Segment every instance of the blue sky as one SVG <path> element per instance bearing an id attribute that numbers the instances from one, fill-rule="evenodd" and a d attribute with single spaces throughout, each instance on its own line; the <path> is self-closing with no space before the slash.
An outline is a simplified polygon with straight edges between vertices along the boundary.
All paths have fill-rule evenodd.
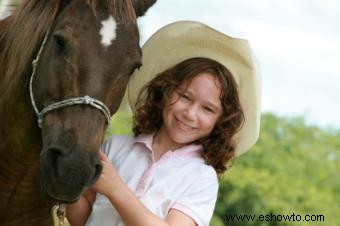
<path id="1" fill-rule="evenodd" d="M 340 63 L 340 27 L 337 23 L 340 19 L 340 2 L 335 0 L 208 0 L 160 0 L 150 9 L 144 17 L 139 19 L 139 23 L 143 44 L 150 35 L 163 26 L 169 23 L 180 20 L 194 20 L 202 22 L 222 32 L 235 37 L 244 38 L 249 40 L 260 62 L 261 66 L 263 84 L 262 105 L 263 112 L 273 112 L 281 116 L 304 116 L 309 123 L 325 127 L 340 128 L 340 71 L 338 67 Z"/>
<path id="2" fill-rule="evenodd" d="M 159 0 L 139 21 L 142 45 L 156 30 L 169 23 L 180 20 L 194 20 L 202 22 L 220 31 L 232 36 L 249 40 L 260 62 L 262 74 L 263 87 L 262 96 L 262 112 L 273 112 L 281 116 L 304 116 L 309 123 L 325 127 L 332 127 L 340 129 L 340 71 L 338 67 L 340 63 L 340 27 L 337 23 L 340 19 L 340 2 L 336 0 L 208 0 Z M 0 0 L 2 5 L 8 0 Z"/>

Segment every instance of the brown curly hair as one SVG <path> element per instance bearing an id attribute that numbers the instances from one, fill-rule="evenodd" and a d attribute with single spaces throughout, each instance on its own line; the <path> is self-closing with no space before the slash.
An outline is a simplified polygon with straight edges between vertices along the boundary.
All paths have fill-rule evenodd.
<path id="1" fill-rule="evenodd" d="M 209 136 L 194 141 L 194 143 L 203 145 L 203 152 L 202 156 L 207 164 L 212 166 L 220 177 L 227 170 L 228 164 L 235 154 L 235 144 L 232 139 L 235 134 L 241 127 L 244 121 L 244 114 L 240 102 L 238 94 L 237 85 L 232 75 L 226 67 L 216 61 L 206 58 L 190 58 L 160 73 L 143 88 L 139 95 L 136 106 L 136 110 L 134 115 L 133 130 L 135 136 L 142 134 L 151 134 L 157 132 L 161 127 L 163 122 L 162 115 L 163 109 L 169 102 L 170 95 L 182 84 L 190 82 L 196 75 L 203 72 L 210 73 L 218 79 L 221 85 L 222 92 L 220 98 L 222 105 L 223 112 Z"/>

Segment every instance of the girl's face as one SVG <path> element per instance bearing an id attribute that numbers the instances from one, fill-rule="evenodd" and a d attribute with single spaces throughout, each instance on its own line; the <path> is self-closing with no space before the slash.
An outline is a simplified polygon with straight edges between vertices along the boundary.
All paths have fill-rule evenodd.
<path id="1" fill-rule="evenodd" d="M 221 92 L 221 88 L 218 79 L 209 73 L 200 73 L 193 78 L 191 82 L 182 85 L 170 95 L 170 99 L 169 104 L 167 104 L 163 111 L 163 124 L 160 130 L 160 133 L 168 137 L 168 141 L 172 142 L 174 146 L 182 146 L 209 135 L 213 129 L 217 121 L 223 112 L 220 98 Z"/>

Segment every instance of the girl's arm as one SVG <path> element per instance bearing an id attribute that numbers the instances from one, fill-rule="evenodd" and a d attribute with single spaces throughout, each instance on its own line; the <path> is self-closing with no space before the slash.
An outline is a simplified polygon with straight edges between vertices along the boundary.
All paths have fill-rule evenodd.
<path id="1" fill-rule="evenodd" d="M 78 201 L 72 204 L 71 204 L 66 207 L 66 215 L 69 222 L 72 226 L 84 226 L 91 212 L 92 208 L 92 204 L 94 203 L 96 194 L 94 190 L 90 189 L 89 189 L 83 193 Z"/>
<path id="2" fill-rule="evenodd" d="M 195 221 L 185 214 L 179 211 L 175 210 L 171 210 L 167 217 L 165 221 L 161 219 L 155 215 L 148 209 L 144 205 L 135 195 L 128 187 L 120 177 L 114 168 L 111 163 L 104 154 L 100 151 L 100 157 L 102 161 L 103 165 L 103 171 L 100 177 L 94 185 L 93 189 L 102 194 L 108 197 L 112 204 L 120 215 L 125 225 L 130 226 L 143 226 L 147 225 L 160 226 L 194 226 L 196 225 Z"/>

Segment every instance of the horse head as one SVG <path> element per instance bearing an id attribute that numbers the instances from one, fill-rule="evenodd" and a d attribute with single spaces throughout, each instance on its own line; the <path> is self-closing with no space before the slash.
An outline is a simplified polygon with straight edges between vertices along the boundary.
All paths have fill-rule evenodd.
<path id="1" fill-rule="evenodd" d="M 41 124 L 42 146 L 40 157 L 40 177 L 43 190 L 46 194 L 56 200 L 63 202 L 72 202 L 78 199 L 81 193 L 88 187 L 95 182 L 101 172 L 102 166 L 98 157 L 98 152 L 103 141 L 105 131 L 107 124 L 107 112 L 115 113 L 119 106 L 124 94 L 130 76 L 134 70 L 140 66 L 141 54 L 136 17 L 141 16 L 156 0 L 125 1 L 115 0 L 60 0 L 59 12 L 55 19 L 46 36 L 45 43 L 41 49 L 37 62 L 31 86 L 33 101 L 37 110 L 40 111 L 48 106 L 70 99 L 88 96 L 103 104 L 103 108 L 108 108 L 106 112 L 88 104 L 78 104 L 56 108 L 43 115 Z"/>

